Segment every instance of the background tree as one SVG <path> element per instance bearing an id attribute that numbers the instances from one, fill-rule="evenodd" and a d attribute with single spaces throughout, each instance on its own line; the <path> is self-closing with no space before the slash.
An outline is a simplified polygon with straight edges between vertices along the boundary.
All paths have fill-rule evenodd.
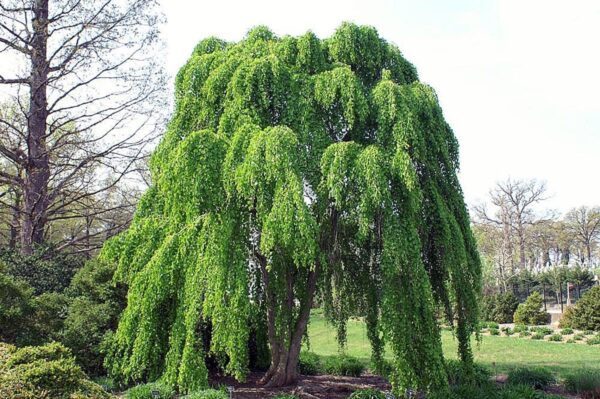
<path id="1" fill-rule="evenodd" d="M 31 254 L 35 246 L 45 241 L 49 222 L 66 218 L 101 218 L 110 211 L 110 207 L 88 208 L 89 204 L 98 200 L 95 196 L 127 180 L 140 166 L 139 160 L 144 157 L 146 146 L 162 123 L 164 104 L 161 95 L 164 82 L 162 69 L 155 56 L 158 28 L 162 18 L 154 0 L 140 0 L 87 2 L 75 0 L 7 0 L 0 3 L 0 54 L 12 57 L 16 66 L 10 76 L 0 75 L 0 84 L 12 86 L 13 100 L 8 110 L 0 113 L 0 156 L 5 167 L 0 174 L 0 181 L 6 192 L 4 205 L 11 209 L 15 218 L 11 224 L 11 241 L 18 228 L 21 252 Z M 102 173 L 109 173 L 111 177 L 106 179 Z M 80 242 L 78 235 L 71 241 Z"/>
<path id="2" fill-rule="evenodd" d="M 593 250 L 597 243 L 600 237 L 600 207 L 591 207 L 582 206 L 578 208 L 574 208 L 567 213 L 565 217 L 566 227 L 575 239 L 584 249 L 582 258 L 580 257 L 582 263 L 592 264 L 592 256 Z"/>
<path id="3" fill-rule="evenodd" d="M 469 337 L 475 331 L 481 268 L 456 172 L 458 168 L 458 143 L 443 116 L 433 89 L 419 82 L 415 70 L 396 47 L 381 39 L 373 28 L 343 24 L 329 40 L 319 40 L 312 32 L 299 37 L 277 37 L 264 27 L 255 28 L 240 43 L 227 43 L 213 38 L 200 42 L 176 79 L 176 110 L 167 131 L 151 159 L 152 187 L 144 194 L 131 227 L 103 247 L 102 258 L 118 262 L 116 277 L 129 285 L 128 304 L 120 320 L 108 360 L 112 373 L 130 380 L 161 378 L 185 391 L 207 384 L 207 371 L 203 359 L 208 352 L 218 356 L 225 371 L 242 380 L 247 372 L 249 335 L 254 324 L 265 322 L 272 362 L 262 381 L 269 386 L 289 384 L 296 379 L 298 356 L 315 295 L 319 296 L 342 341 L 348 316 L 365 314 L 375 359 L 381 361 L 385 342 L 393 353 L 393 383 L 396 391 L 409 386 L 429 391 L 444 390 L 447 384 L 435 307 L 444 309 L 449 322 L 456 327 L 460 356 L 468 368 L 472 362 Z"/>

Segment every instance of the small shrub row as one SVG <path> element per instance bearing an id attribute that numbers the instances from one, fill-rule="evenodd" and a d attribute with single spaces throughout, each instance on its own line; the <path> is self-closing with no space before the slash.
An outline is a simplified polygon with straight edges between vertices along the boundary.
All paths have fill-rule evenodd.
<path id="1" fill-rule="evenodd" d="M 556 381 L 554 376 L 548 369 L 542 368 L 531 368 L 519 367 L 509 371 L 507 382 L 513 385 L 523 385 L 531 387 L 535 389 L 544 389 L 549 385 Z"/>

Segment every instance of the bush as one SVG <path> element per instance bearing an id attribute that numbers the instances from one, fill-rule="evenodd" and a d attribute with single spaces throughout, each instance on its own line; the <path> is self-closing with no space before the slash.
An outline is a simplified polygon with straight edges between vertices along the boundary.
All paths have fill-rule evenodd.
<path id="1" fill-rule="evenodd" d="M 507 336 L 511 336 L 514 332 L 510 327 L 504 327 L 500 330 Z"/>
<path id="2" fill-rule="evenodd" d="M 596 370 L 582 370 L 575 373 L 567 375 L 565 378 L 564 385 L 568 392 L 579 394 L 589 391 L 593 391 L 600 388 L 600 372 Z"/>
<path id="3" fill-rule="evenodd" d="M 573 329 L 571 328 L 564 328 L 561 330 L 561 334 L 564 335 L 570 335 L 574 333 Z"/>
<path id="4" fill-rule="evenodd" d="M 302 351 L 300 354 L 298 366 L 300 374 L 305 375 L 314 375 L 318 374 L 321 370 L 321 361 L 319 356 L 312 352 L 306 351 Z"/>
<path id="5" fill-rule="evenodd" d="M 110 397 L 98 385 L 89 380 L 75 361 L 69 350 L 60 344 L 54 343 L 37 347 L 26 347 L 19 349 L 12 347 L 5 347 L 2 351 L 2 363 L 0 367 L 0 386 L 8 392 L 13 391 L 10 395 L 3 393 L 2 399 L 33 398 L 62 399 L 67 398 L 85 398 L 102 399 Z"/>
<path id="6" fill-rule="evenodd" d="M 382 392 L 378 390 L 374 389 L 361 389 L 356 391 L 355 391 L 350 395 L 348 399 L 386 399 L 386 395 Z"/>
<path id="7" fill-rule="evenodd" d="M 493 321 L 497 323 L 512 323 L 513 319 L 513 315 L 519 303 L 517 298 L 511 293 L 503 293 L 505 294 L 487 295 L 482 298 L 481 315 L 484 320 Z"/>
<path id="8" fill-rule="evenodd" d="M 554 330 L 552 328 L 544 326 L 539 326 L 541 327 L 533 327 L 531 330 L 531 331 L 543 334 L 544 336 L 553 334 L 554 332 Z"/>
<path id="9" fill-rule="evenodd" d="M 565 320 L 565 324 L 568 324 L 568 327 L 584 330 L 600 331 L 600 286 L 596 286 L 588 290 L 574 306 L 568 308 L 569 313 L 562 316 Z"/>
<path id="10" fill-rule="evenodd" d="M 481 386 L 489 383 L 491 375 L 489 370 L 486 368 L 477 364 L 473 364 L 473 371 L 471 375 L 466 370 L 463 363 L 457 360 L 449 359 L 446 362 L 446 370 L 448 378 L 448 382 L 450 386 L 472 385 Z"/>
<path id="11" fill-rule="evenodd" d="M 597 335 L 591 338 L 588 338 L 586 342 L 589 345 L 596 345 L 600 344 L 600 335 Z"/>
<path id="12" fill-rule="evenodd" d="M 513 331 L 516 333 L 518 333 L 525 332 L 529 330 L 528 326 L 527 326 L 524 324 L 516 324 L 514 327 Z"/>
<path id="13" fill-rule="evenodd" d="M 170 399 L 174 397 L 175 393 L 173 389 L 167 385 L 162 383 L 155 382 L 153 383 L 143 384 L 131 388 L 125 392 L 125 399 L 153 399 L 152 395 L 152 391 L 159 391 L 161 399 Z"/>
<path id="14" fill-rule="evenodd" d="M 519 333 L 519 336 L 522 337 L 527 337 L 532 335 L 530 331 L 523 331 Z"/>
<path id="15" fill-rule="evenodd" d="M 10 276 L 5 274 L 0 269 L 0 340 L 11 343 L 15 343 L 25 327 L 26 319 L 32 311 L 31 298 L 32 300 L 33 290 L 29 285 Z"/>
<path id="16" fill-rule="evenodd" d="M 32 312 L 26 320 L 27 330 L 22 332 L 18 342 L 22 345 L 42 345 L 48 342 L 53 341 L 60 340 L 60 332 L 63 327 L 70 301 L 68 297 L 63 294 L 54 292 L 46 292 L 32 299 Z"/>
<path id="17" fill-rule="evenodd" d="M 229 399 L 229 394 L 221 390 L 210 389 L 206 389 L 192 393 L 181 398 L 184 399 Z"/>
<path id="18" fill-rule="evenodd" d="M 543 340 L 545 338 L 545 334 L 539 332 L 535 332 L 531 337 L 532 340 Z"/>
<path id="19" fill-rule="evenodd" d="M 543 303 L 542 296 L 537 292 L 533 292 L 527 299 L 525 303 L 519 304 L 517 309 L 514 314 L 514 323 L 532 324 L 534 325 L 541 324 L 545 324 L 549 318 L 549 314 L 541 310 Z"/>
<path id="20" fill-rule="evenodd" d="M 573 339 L 577 341 L 583 340 L 585 337 L 585 335 L 581 333 L 578 333 L 574 335 Z"/>
<path id="21" fill-rule="evenodd" d="M 573 306 L 568 306 L 563 312 L 559 321 L 559 323 L 558 327 L 561 328 L 573 328 L 573 320 L 575 307 Z"/>
<path id="22" fill-rule="evenodd" d="M 365 368 L 362 362 L 356 358 L 351 356 L 345 355 L 341 355 L 339 356 L 329 357 L 324 361 L 323 368 L 326 373 L 334 375 L 346 376 L 350 376 L 357 377 L 361 375 Z"/>
<path id="23" fill-rule="evenodd" d="M 564 337 L 560 334 L 553 334 L 549 336 L 549 341 L 558 342 L 562 342 L 563 338 Z"/>
<path id="24" fill-rule="evenodd" d="M 490 328 L 489 331 L 490 334 L 496 336 L 500 335 L 500 331 L 499 330 L 494 328 Z"/>
<path id="25" fill-rule="evenodd" d="M 509 371 L 507 382 L 513 385 L 525 385 L 537 389 L 544 389 L 549 385 L 555 382 L 555 379 L 552 373 L 548 370 L 544 368 L 523 368 L 516 368 Z"/>

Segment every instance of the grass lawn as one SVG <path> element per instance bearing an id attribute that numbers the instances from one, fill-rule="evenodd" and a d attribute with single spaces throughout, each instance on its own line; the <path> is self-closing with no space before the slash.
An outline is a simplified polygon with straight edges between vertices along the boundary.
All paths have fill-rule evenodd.
<path id="1" fill-rule="evenodd" d="M 479 344 L 474 340 L 474 352 L 476 361 L 491 368 L 495 361 L 497 373 L 502 373 L 515 366 L 541 366 L 549 368 L 557 374 L 562 376 L 577 369 L 587 368 L 600 370 L 600 345 L 592 346 L 583 344 L 569 344 L 531 340 L 527 338 L 511 337 L 485 336 Z M 338 354 L 338 347 L 335 337 L 335 330 L 327 324 L 319 310 L 314 310 L 309 327 L 310 346 L 312 351 L 323 356 L 329 356 Z M 359 358 L 367 363 L 370 358 L 370 347 L 364 323 L 358 320 L 350 320 L 348 324 L 348 341 L 346 353 Z M 457 342 L 449 331 L 442 331 L 442 341 L 446 358 L 456 358 Z"/>

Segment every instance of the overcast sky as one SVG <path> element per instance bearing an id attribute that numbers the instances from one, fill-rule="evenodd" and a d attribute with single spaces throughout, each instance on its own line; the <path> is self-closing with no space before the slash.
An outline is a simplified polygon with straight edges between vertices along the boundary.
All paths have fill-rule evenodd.
<path id="1" fill-rule="evenodd" d="M 321 37 L 328 37 L 343 20 L 375 26 L 384 38 L 397 44 L 409 60 L 416 66 L 421 80 L 433 86 L 438 93 L 446 118 L 454 129 L 461 146 L 461 180 L 467 201 L 471 204 L 484 199 L 491 185 L 506 178 L 537 178 L 546 181 L 551 195 L 547 205 L 561 211 L 580 204 L 600 205 L 600 68 L 600 1 L 497 0 L 425 1 L 376 0 L 362 1 L 298 0 L 208 1 L 162 0 L 169 23 L 164 30 L 168 51 L 166 60 L 169 73 L 174 74 L 185 61 L 198 41 L 212 35 L 231 41 L 241 40 L 250 27 L 260 24 L 268 25 L 277 35 L 299 35 L 310 29 Z"/>

